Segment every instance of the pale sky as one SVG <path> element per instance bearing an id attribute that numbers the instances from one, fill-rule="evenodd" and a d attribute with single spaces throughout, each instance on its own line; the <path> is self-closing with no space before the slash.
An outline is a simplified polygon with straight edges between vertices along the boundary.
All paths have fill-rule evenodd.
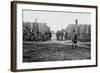
<path id="1" fill-rule="evenodd" d="M 52 30 L 55 32 L 58 30 L 65 29 L 67 29 L 65 28 L 69 25 L 67 24 L 75 24 L 75 20 L 78 19 L 78 23 L 81 24 L 91 24 L 91 14 L 90 13 L 86 13 L 72 12 L 59 12 L 45 11 L 36 11 L 32 10 L 34 11 L 30 10 L 23 10 L 23 21 L 26 22 L 34 22 L 36 18 L 38 20 L 36 21 L 43 23 L 47 23 L 47 24 L 50 28 Z"/>

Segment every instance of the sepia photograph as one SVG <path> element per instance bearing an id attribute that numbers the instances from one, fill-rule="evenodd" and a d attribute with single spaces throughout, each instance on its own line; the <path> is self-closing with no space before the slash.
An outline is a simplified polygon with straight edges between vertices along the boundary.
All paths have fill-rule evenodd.
<path id="1" fill-rule="evenodd" d="M 55 61 L 72 60 L 82 60 L 91 59 L 91 13 L 87 12 L 70 12 L 64 11 L 66 12 L 60 11 L 53 11 L 37 10 L 39 11 L 33 10 L 23 10 L 23 62 L 36 62 L 51 61 Z"/>

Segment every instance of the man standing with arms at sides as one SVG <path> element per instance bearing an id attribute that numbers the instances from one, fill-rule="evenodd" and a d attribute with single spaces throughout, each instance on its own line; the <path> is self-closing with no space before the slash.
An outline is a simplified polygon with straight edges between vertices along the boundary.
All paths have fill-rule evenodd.
<path id="1" fill-rule="evenodd" d="M 72 50 L 74 47 L 77 48 L 77 34 L 75 30 L 73 30 L 72 41 Z"/>

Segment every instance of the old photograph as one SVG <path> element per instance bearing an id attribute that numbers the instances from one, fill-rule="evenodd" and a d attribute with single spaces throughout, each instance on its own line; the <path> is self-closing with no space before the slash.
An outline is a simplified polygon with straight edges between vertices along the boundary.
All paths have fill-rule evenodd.
<path id="1" fill-rule="evenodd" d="M 98 49 L 97 45 L 98 39 L 97 35 L 98 20 L 97 6 L 82 5 L 66 4 L 54 3 L 50 3 L 32 2 L 12 1 L 11 6 L 11 13 L 12 11 L 11 18 L 11 70 L 15 72 L 18 71 L 30 71 L 43 70 L 62 69 L 90 67 L 96 67 L 98 64 L 97 60 L 98 54 Z"/>
<path id="2" fill-rule="evenodd" d="M 25 9 L 27 10 L 23 10 L 22 15 L 23 15 L 22 20 L 23 34 L 23 62 L 37 62 L 52 61 L 56 61 L 73 60 L 86 60 L 91 59 L 91 13 L 87 12 L 79 12 L 61 11 L 57 11 L 39 10 L 29 10 Z"/>

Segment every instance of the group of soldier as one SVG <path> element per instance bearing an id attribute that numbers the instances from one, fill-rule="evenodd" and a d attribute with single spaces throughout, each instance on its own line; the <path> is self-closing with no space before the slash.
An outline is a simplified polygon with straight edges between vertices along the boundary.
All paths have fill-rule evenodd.
<path id="1" fill-rule="evenodd" d="M 63 33 L 65 32 L 59 31 L 56 33 L 56 36 L 57 40 L 65 40 L 69 37 L 68 36 L 67 32 Z M 77 47 L 77 34 L 75 30 L 73 30 L 73 34 L 71 38 L 72 44 L 72 48 Z"/>
<path id="2" fill-rule="evenodd" d="M 56 36 L 57 40 L 62 40 L 67 39 L 67 32 L 65 32 L 65 33 L 61 31 L 57 31 Z"/>

